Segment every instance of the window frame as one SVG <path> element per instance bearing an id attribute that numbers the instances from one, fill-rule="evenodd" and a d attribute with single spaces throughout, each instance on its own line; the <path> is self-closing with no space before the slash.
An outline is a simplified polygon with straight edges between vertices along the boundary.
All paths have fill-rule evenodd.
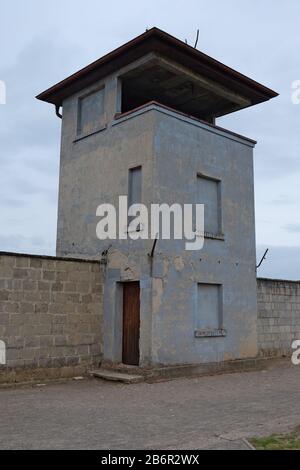
<path id="1" fill-rule="evenodd" d="M 100 130 L 102 130 L 105 125 L 105 103 L 106 95 L 105 84 L 92 89 L 84 93 L 77 98 L 77 116 L 76 133 L 77 137 L 81 137 L 95 133 Z M 97 92 L 103 91 L 103 113 L 99 114 L 99 122 L 97 122 L 93 129 L 89 131 L 84 131 L 82 127 L 82 104 L 83 100 L 94 94 L 99 93 Z"/>
<path id="2" fill-rule="evenodd" d="M 196 296 L 195 305 L 194 328 L 194 334 L 195 338 L 204 338 L 223 337 L 227 337 L 227 332 L 224 326 L 224 285 L 220 283 L 216 282 L 196 282 Z M 217 328 L 199 328 L 198 318 L 199 318 L 198 298 L 199 292 L 199 286 L 213 286 L 218 287 L 218 323 Z"/>
<path id="3" fill-rule="evenodd" d="M 131 205 L 138 204 L 142 204 L 143 196 L 143 165 L 139 164 L 128 168 L 128 174 L 127 179 L 128 177 L 127 185 L 128 189 L 127 190 L 127 195 L 128 201 L 127 199 L 128 205 L 128 210 Z M 137 202 L 130 201 L 132 195 L 130 193 L 132 189 L 131 185 L 132 179 L 132 175 L 134 170 L 140 170 L 140 200 L 141 201 Z M 129 227 L 132 220 L 134 220 L 134 217 L 128 217 L 127 233 L 129 228 Z M 143 227 L 139 226 L 137 230 L 137 232 L 138 232 L 142 231 Z"/>
<path id="4" fill-rule="evenodd" d="M 198 199 L 198 178 L 200 178 L 217 183 L 217 210 L 218 218 L 217 222 L 218 228 L 218 233 L 212 233 L 204 231 L 204 238 L 210 238 L 220 240 L 225 240 L 223 225 L 223 181 L 219 178 L 211 176 L 201 172 L 197 172 L 196 179 L 197 204 L 202 204 Z M 205 227 L 205 219 L 204 221 L 204 229 Z M 204 208 L 204 215 L 205 213 L 205 206 Z"/>

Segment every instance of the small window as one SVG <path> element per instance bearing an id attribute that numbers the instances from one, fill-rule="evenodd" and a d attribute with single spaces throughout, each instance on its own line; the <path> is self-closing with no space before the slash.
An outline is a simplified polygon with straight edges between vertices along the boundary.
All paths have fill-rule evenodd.
<path id="1" fill-rule="evenodd" d="M 216 331 L 220 330 L 223 326 L 222 311 L 222 286 L 217 284 L 205 284 L 199 283 L 197 286 L 197 308 L 196 331 Z"/>
<path id="2" fill-rule="evenodd" d="M 129 170 L 128 195 L 128 205 L 129 207 L 134 204 L 139 204 L 141 203 L 142 193 L 142 168 L 140 165 L 139 167 L 133 168 Z"/>
<path id="3" fill-rule="evenodd" d="M 6 345 L 4 341 L 0 340 L 0 365 L 6 365 Z"/>
<path id="4" fill-rule="evenodd" d="M 197 181 L 197 200 L 198 204 L 204 204 L 204 230 L 206 234 L 218 235 L 222 233 L 221 220 L 221 182 L 217 180 L 204 176 L 198 174 Z"/>
<path id="5" fill-rule="evenodd" d="M 128 186 L 128 208 L 135 204 L 141 204 L 142 200 L 142 167 L 140 167 L 142 166 L 136 167 L 129 170 Z M 134 218 L 134 217 L 130 216 L 128 220 L 129 225 Z M 140 226 L 138 226 L 137 231 L 138 231 L 142 230 Z"/>
<path id="6" fill-rule="evenodd" d="M 78 109 L 78 134 L 87 134 L 93 132 L 103 125 L 104 109 L 104 87 L 83 97 L 79 98 Z"/>

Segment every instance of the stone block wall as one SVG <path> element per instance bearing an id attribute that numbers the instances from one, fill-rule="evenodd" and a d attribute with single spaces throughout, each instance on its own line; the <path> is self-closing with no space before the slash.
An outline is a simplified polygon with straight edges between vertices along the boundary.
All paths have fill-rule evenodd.
<path id="1" fill-rule="evenodd" d="M 293 351 L 291 347 L 293 340 L 300 340 L 300 282 L 287 281 L 283 280 L 257 279 L 258 291 L 258 337 L 260 354 L 264 356 L 291 356 Z"/>
<path id="2" fill-rule="evenodd" d="M 103 290 L 101 266 L 99 262 L 0 253 L 0 340 L 4 341 L 6 346 L 6 365 L 0 365 L 0 382 L 26 381 L 41 378 L 65 377 L 83 374 L 90 366 L 100 364 L 102 352 L 102 303 Z"/>

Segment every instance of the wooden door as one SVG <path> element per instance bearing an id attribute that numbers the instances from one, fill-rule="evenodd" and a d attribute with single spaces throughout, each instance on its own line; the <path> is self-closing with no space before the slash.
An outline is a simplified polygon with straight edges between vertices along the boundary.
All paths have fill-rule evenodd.
<path id="1" fill-rule="evenodd" d="M 139 282 L 130 282 L 126 283 L 123 283 L 123 344 L 122 363 L 129 365 L 139 365 L 139 350 L 140 328 L 140 289 Z"/>

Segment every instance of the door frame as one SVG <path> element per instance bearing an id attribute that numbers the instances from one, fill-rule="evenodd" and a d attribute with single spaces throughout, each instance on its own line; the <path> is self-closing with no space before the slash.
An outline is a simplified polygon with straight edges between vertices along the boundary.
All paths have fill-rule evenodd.
<path id="1" fill-rule="evenodd" d="M 133 366 L 139 366 L 141 359 L 141 299 L 141 290 L 140 281 L 139 280 L 135 281 L 125 281 L 121 283 L 122 285 L 122 363 L 126 365 Z M 136 358 L 126 359 L 125 356 L 128 352 L 128 346 L 126 349 L 126 345 L 125 338 L 124 320 L 125 312 L 125 286 L 129 286 L 131 285 L 136 285 L 138 292 L 138 312 L 136 312 L 138 317 L 137 324 L 137 339 L 136 337 L 137 356 Z M 127 341 L 130 341 L 130 335 L 127 339 Z"/>
<path id="2" fill-rule="evenodd" d="M 108 271 L 105 277 L 103 295 L 103 318 L 102 322 L 103 340 L 102 353 L 103 351 L 102 362 L 103 365 L 122 365 L 122 344 L 123 316 L 123 282 L 140 282 L 140 367 L 148 366 L 152 364 L 152 285 L 153 280 L 148 276 L 125 278 L 121 274 L 120 270 L 113 269 Z"/>

